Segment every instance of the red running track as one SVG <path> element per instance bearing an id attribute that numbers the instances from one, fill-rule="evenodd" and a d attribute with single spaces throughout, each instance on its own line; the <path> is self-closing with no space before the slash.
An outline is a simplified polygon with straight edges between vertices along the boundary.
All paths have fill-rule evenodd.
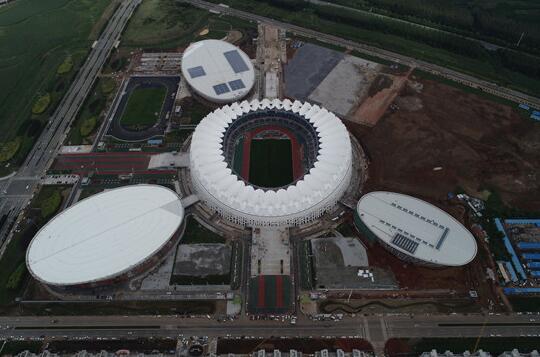
<path id="1" fill-rule="evenodd" d="M 148 170 L 148 166 L 151 156 L 157 153 L 149 152 L 115 152 L 113 153 L 82 153 L 66 154 L 58 156 L 53 165 L 52 170 L 64 170 L 83 175 L 87 174 L 92 171 L 96 172 L 97 174 L 114 175 L 133 173 L 138 174 L 159 174 L 170 173 L 159 170 Z"/>
<path id="2" fill-rule="evenodd" d="M 276 307 L 278 308 L 282 308 L 283 306 L 283 278 L 281 275 L 277 275 L 276 278 Z"/>
<path id="3" fill-rule="evenodd" d="M 259 278 L 258 295 L 258 299 L 257 306 L 260 308 L 264 308 L 265 306 L 265 279 L 263 275 L 260 275 Z"/>

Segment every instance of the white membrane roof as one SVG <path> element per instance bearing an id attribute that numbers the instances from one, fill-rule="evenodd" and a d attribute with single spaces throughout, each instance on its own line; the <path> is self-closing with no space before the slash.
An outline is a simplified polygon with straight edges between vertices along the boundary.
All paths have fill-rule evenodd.
<path id="1" fill-rule="evenodd" d="M 380 239 L 393 248 L 416 259 L 435 264 L 449 266 L 463 266 L 473 260 L 477 252 L 477 245 L 473 236 L 463 225 L 450 215 L 432 204 L 410 196 L 397 193 L 379 191 L 366 194 L 358 202 L 357 211 L 360 218 L 367 227 Z"/>
<path id="2" fill-rule="evenodd" d="M 192 175 L 204 188 L 203 195 L 210 195 L 222 205 L 246 215 L 261 217 L 273 217 L 288 216 L 306 211 L 337 194 L 339 188 L 350 173 L 352 154 L 351 143 L 347 129 L 338 117 L 322 107 L 297 101 L 264 99 L 231 104 L 218 109 L 206 116 L 197 127 L 192 137 L 190 155 Z M 319 149 L 315 164 L 302 179 L 289 186 L 275 190 L 263 190 L 252 186 L 239 179 L 227 165 L 222 148 L 224 134 L 232 122 L 250 112 L 269 109 L 288 111 L 298 114 L 313 125 L 318 135 Z"/>
<path id="3" fill-rule="evenodd" d="M 235 46 L 227 42 L 218 40 L 203 40 L 192 44 L 184 51 L 182 62 L 182 73 L 188 83 L 194 90 L 207 99 L 223 103 L 235 101 L 240 99 L 246 95 L 253 87 L 255 78 L 253 66 L 250 59 L 245 53 Z"/>
<path id="4" fill-rule="evenodd" d="M 118 188 L 94 195 L 77 203 L 59 214 L 46 224 L 36 235 L 31 242 L 26 257 L 28 268 L 35 278 L 45 283 L 53 285 L 70 285 L 88 283 L 115 277 L 135 267 L 150 257 L 166 244 L 178 229 L 183 220 L 184 211 L 179 198 L 173 190 L 157 185 L 136 185 Z"/>

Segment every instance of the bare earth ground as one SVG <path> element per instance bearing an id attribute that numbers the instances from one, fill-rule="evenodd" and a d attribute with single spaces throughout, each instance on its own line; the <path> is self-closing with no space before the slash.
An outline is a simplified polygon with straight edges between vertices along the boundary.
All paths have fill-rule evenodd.
<path id="1" fill-rule="evenodd" d="M 347 118 L 355 122 L 369 126 L 375 126 L 387 110 L 390 105 L 406 84 L 410 71 L 401 76 L 385 76 L 381 75 L 377 78 L 381 80 L 391 81 L 388 86 L 384 85 L 381 90 L 376 91 L 373 95 L 369 92 L 369 95 L 357 109 Z M 378 86 L 383 84 L 376 79 L 371 85 L 370 91 Z"/>
<path id="2" fill-rule="evenodd" d="M 410 194 L 435 204 L 451 214 L 459 220 L 464 222 L 464 207 L 446 201 L 447 194 L 460 186 L 473 194 L 486 188 L 496 190 L 508 205 L 525 210 L 540 210 L 539 180 L 540 162 L 540 125 L 523 118 L 511 108 L 443 84 L 428 80 L 420 80 L 419 92 L 406 85 L 395 102 L 400 108 L 396 110 L 388 109 L 375 126 L 370 128 L 353 122 L 346 123 L 350 130 L 362 143 L 371 161 L 369 178 L 366 184 L 366 192 L 377 190 L 388 190 Z M 400 295 L 420 297 L 423 290 L 455 292 L 453 296 L 461 298 L 466 297 L 470 288 L 478 291 L 481 305 L 486 307 L 489 299 L 499 302 L 490 284 L 485 280 L 488 261 L 482 258 L 485 253 L 483 245 L 479 241 L 479 254 L 471 264 L 460 268 L 432 269 L 419 267 L 400 261 L 379 245 L 371 243 L 362 238 L 367 245 L 370 265 L 389 268 L 393 271 L 402 289 Z M 438 171 L 432 171 L 436 167 L 443 167 Z"/>
<path id="3" fill-rule="evenodd" d="M 372 129 L 348 121 L 347 126 L 362 143 L 371 159 L 369 180 L 366 185 L 367 190 L 386 189 L 410 194 L 432 201 L 442 199 L 459 185 L 471 193 L 487 188 L 498 191 L 506 203 L 514 207 L 527 210 L 540 210 L 540 125 L 523 118 L 511 108 L 443 84 L 428 80 L 420 80 L 423 87 L 419 94 L 407 88 L 400 94 L 416 104 L 412 106 L 404 106 L 393 113 L 390 109 Z M 436 167 L 442 167 L 441 171 L 432 171 Z"/>

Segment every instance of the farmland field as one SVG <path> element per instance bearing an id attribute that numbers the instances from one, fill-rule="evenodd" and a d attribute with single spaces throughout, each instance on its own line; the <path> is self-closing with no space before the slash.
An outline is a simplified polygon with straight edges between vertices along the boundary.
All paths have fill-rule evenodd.
<path id="1" fill-rule="evenodd" d="M 78 68 L 83 61 L 93 41 L 106 20 L 101 15 L 110 11 L 111 0 L 19 0 L 0 9 L 0 143 L 11 141 L 17 136 L 26 145 L 18 151 L 31 147 L 33 139 L 40 131 L 66 91 Z M 49 101 L 43 112 L 32 110 L 38 99 L 49 96 Z M 30 133 L 28 127 L 32 128 L 34 132 Z"/>

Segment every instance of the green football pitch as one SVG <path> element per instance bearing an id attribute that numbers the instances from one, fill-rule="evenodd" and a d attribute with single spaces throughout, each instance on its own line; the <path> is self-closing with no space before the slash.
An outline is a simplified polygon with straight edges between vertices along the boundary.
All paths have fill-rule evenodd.
<path id="1" fill-rule="evenodd" d="M 137 88 L 131 93 L 124 111 L 120 120 L 121 124 L 126 127 L 137 128 L 153 126 L 159 118 L 165 98 L 168 90 L 163 86 L 159 87 L 143 88 Z"/>
<path id="2" fill-rule="evenodd" d="M 289 184 L 293 181 L 292 158 L 292 150 L 290 140 L 284 139 L 266 139 L 262 140 L 252 140 L 251 145 L 249 176 L 249 182 L 258 186 L 271 188 L 283 186 Z"/>

